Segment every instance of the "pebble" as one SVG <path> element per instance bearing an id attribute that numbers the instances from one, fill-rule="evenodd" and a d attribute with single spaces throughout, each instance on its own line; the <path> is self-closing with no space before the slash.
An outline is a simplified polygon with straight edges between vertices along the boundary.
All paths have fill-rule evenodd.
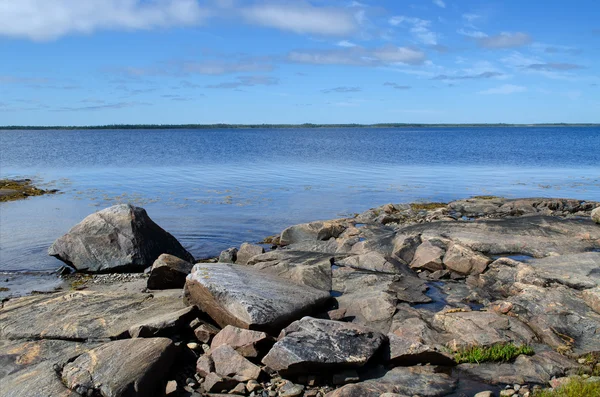
<path id="1" fill-rule="evenodd" d="M 521 386 L 519 384 L 515 384 L 514 386 L 513 384 L 513 389 L 518 392 L 520 390 Z"/>
<path id="2" fill-rule="evenodd" d="M 493 397 L 493 395 L 494 395 L 492 391 L 483 391 L 483 392 L 476 393 L 474 397 Z"/>
<path id="3" fill-rule="evenodd" d="M 510 397 L 517 393 L 516 392 L 514 389 L 505 389 L 500 392 L 500 397 Z"/>

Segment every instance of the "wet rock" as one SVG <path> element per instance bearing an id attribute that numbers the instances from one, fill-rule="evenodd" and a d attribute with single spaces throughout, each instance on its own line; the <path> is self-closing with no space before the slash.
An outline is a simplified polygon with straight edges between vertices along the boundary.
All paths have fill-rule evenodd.
<path id="1" fill-rule="evenodd" d="M 281 245 L 288 245 L 305 241 L 325 241 L 331 238 L 336 238 L 347 228 L 341 222 L 335 221 L 319 221 L 296 225 L 289 227 L 281 233 L 280 241 Z"/>
<path id="2" fill-rule="evenodd" d="M 169 293 L 158 296 L 139 293 L 104 293 L 92 291 L 76 291 L 72 292 L 30 296 L 7 301 L 0 313 L 0 333 L 3 338 L 20 339 L 56 339 L 78 341 L 106 339 L 129 335 L 129 329 L 151 323 L 155 323 L 158 316 L 166 316 L 185 308 L 179 294 Z"/>
<path id="3" fill-rule="evenodd" d="M 316 252 L 311 252 L 282 249 L 271 251 L 254 257 L 247 263 L 257 269 L 282 277 L 295 282 L 326 291 L 331 290 L 331 264 L 334 258 L 331 254 Z"/>
<path id="4" fill-rule="evenodd" d="M 146 319 L 142 322 L 132 326 L 128 329 L 129 335 L 133 338 L 142 337 L 146 338 L 150 337 L 167 336 L 173 335 L 188 325 L 189 321 L 195 314 L 195 307 L 188 307 L 172 313 L 168 313 Z"/>
<path id="5" fill-rule="evenodd" d="M 293 323 L 282 331 L 279 340 L 262 360 L 264 364 L 275 370 L 285 374 L 315 373 L 324 370 L 332 370 L 348 368 L 358 368 L 366 364 L 369 360 L 386 340 L 384 335 L 353 324 L 306 317 Z"/>
<path id="6" fill-rule="evenodd" d="M 595 209 L 591 212 L 591 218 L 595 223 L 600 224 L 600 207 L 599 207 Z"/>
<path id="7" fill-rule="evenodd" d="M 491 363 L 469 364 L 462 364 L 457 367 L 458 370 L 492 384 L 520 384 L 531 383 L 543 385 L 550 381 L 551 378 L 563 376 L 566 374 L 576 373 L 580 369 L 577 363 L 554 351 L 544 351 L 531 356 L 520 355 L 513 363 Z"/>
<path id="8" fill-rule="evenodd" d="M 254 358 L 261 356 L 273 345 L 274 341 L 270 336 L 263 332 L 248 330 L 228 325 L 219 332 L 213 339 L 211 345 L 211 351 L 223 345 L 230 346 L 243 356 Z"/>
<path id="9" fill-rule="evenodd" d="M 251 244 L 247 243 L 243 243 L 237 253 L 235 263 L 237 264 L 246 265 L 251 258 L 257 255 L 263 254 L 265 251 L 263 247 L 259 245 Z"/>
<path id="10" fill-rule="evenodd" d="M 385 393 L 394 393 L 402 395 L 411 396 L 417 395 L 423 397 L 439 397 L 447 395 L 455 389 L 456 385 L 456 381 L 446 374 L 436 372 L 434 367 L 426 366 L 416 366 L 414 367 L 397 367 L 392 369 L 379 378 L 365 381 L 359 383 L 346 385 L 327 394 L 326 397 L 379 397 Z"/>
<path id="11" fill-rule="evenodd" d="M 458 244 L 451 244 L 443 258 L 443 262 L 446 267 L 451 270 L 464 275 L 473 274 L 478 274 L 483 273 L 486 269 L 488 264 L 492 262 L 489 258 L 481 254 L 471 250 Z"/>
<path id="12" fill-rule="evenodd" d="M 294 320 L 319 309 L 330 298 L 329 293 L 306 286 L 297 284 L 281 278 L 246 266 L 226 264 L 196 264 L 188 277 L 185 288 L 188 301 L 207 313 L 221 326 L 232 325 L 243 328 L 275 333 Z"/>
<path id="13" fill-rule="evenodd" d="M 221 263 L 235 263 L 237 259 L 237 255 L 238 251 L 237 248 L 233 247 L 225 250 L 220 253 L 218 261 Z"/>
<path id="14" fill-rule="evenodd" d="M 68 233 L 56 240 L 48 250 L 49 255 L 54 256 L 80 271 L 89 272 L 125 271 L 132 270 L 142 271 L 151 264 L 162 254 L 167 253 L 190 262 L 194 261 L 193 256 L 183 248 L 175 238 L 151 220 L 144 209 L 124 204 L 113 206 L 88 216 L 81 222 L 73 227 Z"/>
<path id="15" fill-rule="evenodd" d="M 166 384 L 165 376 L 171 365 L 175 354 L 173 345 L 170 339 L 164 338 L 137 339 L 121 340 L 108 343 L 81 355 L 63 368 L 62 375 L 63 381 L 68 388 L 82 395 L 89 395 L 95 393 L 106 397 L 113 396 L 160 396 L 164 392 Z"/>
<path id="16" fill-rule="evenodd" d="M 157 290 L 162 289 L 183 288 L 187 276 L 191 271 L 193 264 L 172 255 L 166 254 L 161 254 L 153 264 L 147 283 L 148 288 Z"/>
<path id="17" fill-rule="evenodd" d="M 239 382 L 245 382 L 251 380 L 257 380 L 261 372 L 260 368 L 245 358 L 230 346 L 222 345 L 211 350 L 211 357 L 214 363 L 215 372 L 224 377 L 229 377 Z"/>
<path id="18" fill-rule="evenodd" d="M 443 269 L 443 264 L 442 257 L 444 256 L 445 250 L 441 245 L 435 241 L 426 241 L 417 247 L 413 260 L 410 264 L 411 269 L 425 269 L 433 272 Z"/>

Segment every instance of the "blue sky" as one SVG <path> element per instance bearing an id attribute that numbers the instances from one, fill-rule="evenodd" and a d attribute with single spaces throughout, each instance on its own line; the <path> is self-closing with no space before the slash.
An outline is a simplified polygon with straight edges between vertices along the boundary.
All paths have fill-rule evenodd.
<path id="1" fill-rule="evenodd" d="M 381 1 L 149 0 L 0 0 L 0 125 L 89 125 L 123 123 L 375 123 L 380 122 L 469 123 L 600 122 L 600 5 L 596 0 L 494 1 L 446 0 Z"/>

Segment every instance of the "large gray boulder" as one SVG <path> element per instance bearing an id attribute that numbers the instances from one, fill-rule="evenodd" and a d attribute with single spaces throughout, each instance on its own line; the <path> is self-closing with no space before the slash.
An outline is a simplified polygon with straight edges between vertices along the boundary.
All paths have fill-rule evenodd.
<path id="1" fill-rule="evenodd" d="M 282 331 L 279 340 L 262 360 L 265 365 L 281 373 L 288 374 L 317 373 L 321 371 L 331 371 L 362 367 L 369 361 L 387 339 L 385 335 L 357 325 L 342 322 L 306 317 L 293 323 Z"/>
<path id="2" fill-rule="evenodd" d="M 333 238 L 337 238 L 347 227 L 340 221 L 331 220 L 333 221 L 319 221 L 291 226 L 287 228 L 281 233 L 280 242 L 283 245 L 287 245 L 305 241 L 324 241 Z"/>
<path id="3" fill-rule="evenodd" d="M 100 395 L 104 397 L 143 397 L 160 396 L 164 395 L 166 381 L 165 377 L 173 361 L 175 354 L 173 342 L 166 338 L 137 338 L 110 342 L 81 355 L 71 362 L 65 365 L 62 371 L 62 380 L 68 388 L 82 395 Z"/>
<path id="4" fill-rule="evenodd" d="M 161 254 L 165 253 L 173 255 L 187 261 L 194 262 L 193 256 L 183 248 L 179 242 L 174 237 L 152 221 L 144 209 L 127 204 L 122 204 L 110 207 L 90 215 L 81 222 L 73 227 L 69 232 L 55 241 L 48 250 L 49 255 L 54 256 L 69 265 L 80 271 L 87 272 L 98 272 L 141 271 L 152 264 Z"/>
<path id="5" fill-rule="evenodd" d="M 276 334 L 279 330 L 295 320 L 311 313 L 322 306 L 330 297 L 329 293 L 304 285 L 297 284 L 283 278 L 242 265 L 218 263 L 214 264 L 196 264 L 186 281 L 185 290 L 187 301 L 205 312 L 222 327 L 229 325 Z"/>

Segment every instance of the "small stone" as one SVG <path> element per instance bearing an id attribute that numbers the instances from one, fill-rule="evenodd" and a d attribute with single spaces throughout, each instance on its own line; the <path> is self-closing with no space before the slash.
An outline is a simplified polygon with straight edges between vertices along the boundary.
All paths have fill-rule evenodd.
<path id="1" fill-rule="evenodd" d="M 209 354 L 211 350 L 209 345 L 207 344 L 202 344 L 202 349 L 205 354 Z"/>
<path id="2" fill-rule="evenodd" d="M 505 389 L 500 392 L 500 397 L 510 397 L 517 393 L 516 392 L 514 389 Z"/>
<path id="3" fill-rule="evenodd" d="M 189 342 L 191 343 L 187 343 L 187 347 L 192 350 L 197 350 L 201 347 L 200 346 L 199 344 L 194 342 Z"/>
<path id="4" fill-rule="evenodd" d="M 513 387 L 514 390 L 518 392 L 521 388 L 522 387 L 518 384 L 514 384 Z"/>
<path id="5" fill-rule="evenodd" d="M 197 339 L 201 342 L 205 343 L 209 343 L 214 336 L 219 333 L 220 330 L 216 327 L 212 325 L 207 323 L 203 323 L 194 329 L 194 333 Z"/>
<path id="6" fill-rule="evenodd" d="M 260 384 L 255 380 L 251 380 L 247 382 L 246 387 L 247 391 L 249 392 L 253 392 L 260 387 Z"/>
<path id="7" fill-rule="evenodd" d="M 236 387 L 232 389 L 229 393 L 230 394 L 245 395 L 246 393 L 246 387 L 244 383 L 239 383 Z"/>
<path id="8" fill-rule="evenodd" d="M 293 383 L 289 381 L 284 381 L 279 390 L 279 396 L 282 397 L 295 397 L 299 396 L 303 394 L 304 388 L 302 385 L 298 385 Z"/>
<path id="9" fill-rule="evenodd" d="M 480 392 L 474 395 L 474 397 L 493 397 L 494 395 L 492 391 L 482 391 L 484 392 Z"/>
<path id="10" fill-rule="evenodd" d="M 237 258 L 237 254 L 238 252 L 237 248 L 232 247 L 225 250 L 220 253 L 219 258 L 219 262 L 222 263 L 235 263 Z"/>
<path id="11" fill-rule="evenodd" d="M 177 383 L 175 380 L 171 380 L 167 382 L 167 383 L 165 391 L 165 394 L 168 395 L 171 393 L 175 393 L 177 390 Z"/>
<path id="12" fill-rule="evenodd" d="M 222 377 L 215 373 L 209 373 L 205 378 L 204 387 L 205 391 L 210 392 L 220 392 L 224 390 L 230 390 L 236 386 L 238 382 L 230 378 Z"/>
<path id="13" fill-rule="evenodd" d="M 304 397 L 318 397 L 320 394 L 319 390 L 315 389 L 309 389 L 311 390 L 307 390 L 304 394 Z"/>
<path id="14" fill-rule="evenodd" d="M 577 360 L 579 364 L 584 364 L 588 361 L 584 358 L 580 358 Z"/>
<path id="15" fill-rule="evenodd" d="M 196 371 L 200 376 L 205 377 L 210 373 L 214 372 L 214 364 L 212 358 L 208 355 L 202 355 L 198 360 L 196 366 Z"/>

